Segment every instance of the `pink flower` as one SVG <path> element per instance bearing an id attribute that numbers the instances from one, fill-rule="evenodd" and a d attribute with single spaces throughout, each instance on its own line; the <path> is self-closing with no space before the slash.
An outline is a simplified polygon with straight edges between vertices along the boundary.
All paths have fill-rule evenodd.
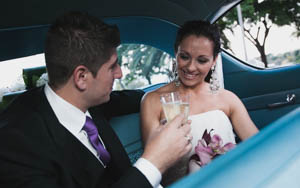
<path id="1" fill-rule="evenodd" d="M 201 166 L 202 165 L 204 165 L 209 163 L 213 157 L 214 154 L 212 148 L 211 148 L 208 146 L 206 144 L 204 140 L 205 139 L 202 139 L 198 141 L 198 145 L 195 147 L 195 151 L 199 158 Z"/>
<path id="2" fill-rule="evenodd" d="M 202 140 L 201 138 L 198 142 L 198 144 L 195 148 L 195 151 L 196 155 L 194 155 L 190 158 L 197 161 L 199 161 L 199 165 L 202 166 L 207 164 L 211 162 L 211 160 L 215 158 L 217 156 L 223 154 L 232 149 L 235 147 L 235 144 L 231 143 L 232 142 L 226 143 L 223 147 L 223 141 L 221 137 L 217 134 L 214 134 L 211 138 L 211 133 L 213 130 L 213 129 L 208 132 L 207 131 L 206 129 L 204 133 L 203 132 Z"/>
<path id="3" fill-rule="evenodd" d="M 223 143 L 222 138 L 218 135 L 217 134 L 213 135 L 213 137 L 211 138 L 211 142 L 208 144 L 213 150 L 217 150 L 221 147 Z"/>
<path id="4" fill-rule="evenodd" d="M 222 153 L 220 154 L 223 154 L 228 151 L 234 148 L 236 145 L 230 142 L 226 144 L 221 148 L 222 150 L 221 149 Z"/>

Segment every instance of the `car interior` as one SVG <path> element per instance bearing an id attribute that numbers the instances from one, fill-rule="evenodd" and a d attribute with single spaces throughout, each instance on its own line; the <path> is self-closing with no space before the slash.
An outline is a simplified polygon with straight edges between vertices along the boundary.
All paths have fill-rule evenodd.
<path id="1" fill-rule="evenodd" d="M 186 177 L 169 187 L 283 187 L 293 187 L 298 186 L 300 158 L 300 140 L 299 136 L 300 130 L 300 65 L 290 66 L 272 69 L 263 69 L 251 66 L 223 50 L 220 55 L 223 69 L 224 87 L 239 96 L 246 107 L 251 118 L 259 129 L 260 133 L 246 141 L 239 143 L 237 148 L 216 160 L 196 173 Z M 0 62 L 11 59 L 43 53 L 45 35 L 51 22 L 59 15 L 67 10 L 81 10 L 86 11 L 102 19 L 109 24 L 115 24 L 119 27 L 122 43 L 145 44 L 160 49 L 174 57 L 174 51 L 173 46 L 177 31 L 181 24 L 187 20 L 198 19 L 208 20 L 212 23 L 216 22 L 222 15 L 243 1 L 239 0 L 188 0 L 184 1 L 176 0 L 157 0 L 149 1 L 131 0 L 123 1 L 119 0 L 101 1 L 88 0 L 83 2 L 78 0 L 49 1 L 45 2 L 30 0 L 22 2 L 18 7 L 13 0 L 0 7 Z M 143 144 L 141 138 L 139 112 L 110 118 L 110 122 L 125 148 L 132 163 L 140 157 L 143 151 Z M 27 90 L 33 88 L 37 78 L 46 72 L 45 66 L 23 69 L 23 77 Z M 4 94 L 0 107 L 0 113 L 16 97 L 24 91 Z M 141 88 L 145 93 L 163 86 L 165 82 L 155 84 Z"/>

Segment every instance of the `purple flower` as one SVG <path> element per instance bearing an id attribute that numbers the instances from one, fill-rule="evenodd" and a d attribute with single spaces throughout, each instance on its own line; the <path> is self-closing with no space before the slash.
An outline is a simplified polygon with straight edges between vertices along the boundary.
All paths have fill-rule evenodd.
<path id="1" fill-rule="evenodd" d="M 222 150 L 220 151 L 224 152 L 222 154 L 234 148 L 236 145 L 230 142 L 226 144 L 221 148 Z"/>
<path id="2" fill-rule="evenodd" d="M 221 148 L 219 147 L 221 147 L 223 143 L 222 139 L 219 135 L 215 134 L 211 139 L 211 141 L 208 145 L 214 150 L 217 150 Z"/>
<path id="3" fill-rule="evenodd" d="M 211 162 L 212 159 L 219 155 L 223 154 L 232 149 L 235 147 L 235 144 L 231 143 L 232 142 L 226 143 L 223 147 L 223 141 L 221 137 L 217 134 L 213 134 L 215 135 L 211 136 L 211 133 L 213 130 L 213 129 L 208 132 L 206 129 L 204 132 L 202 137 L 203 138 L 198 141 L 198 145 L 195 147 L 195 151 L 196 155 L 194 155 L 190 158 L 200 162 L 199 163 L 199 165 L 202 166 L 207 164 Z"/>
<path id="4" fill-rule="evenodd" d="M 199 158 L 201 166 L 202 165 L 204 165 L 209 163 L 213 157 L 214 155 L 212 148 L 211 149 L 208 145 L 207 147 L 205 140 L 204 142 L 204 139 L 202 139 L 198 141 L 198 145 L 195 147 L 195 151 Z"/>

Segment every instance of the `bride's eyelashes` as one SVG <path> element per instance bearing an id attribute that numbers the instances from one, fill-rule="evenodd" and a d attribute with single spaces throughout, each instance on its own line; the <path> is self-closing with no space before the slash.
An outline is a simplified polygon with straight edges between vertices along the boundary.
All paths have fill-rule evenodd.
<path id="1" fill-rule="evenodd" d="M 184 61 L 189 61 L 191 59 L 190 55 L 183 53 L 179 53 L 179 58 L 183 60 Z M 209 59 L 204 57 L 199 57 L 198 56 L 197 61 L 199 64 L 204 64 L 209 62 Z"/>
<path id="2" fill-rule="evenodd" d="M 209 59 L 205 58 L 201 58 L 203 57 L 199 58 L 198 57 L 197 62 L 200 64 L 204 64 L 209 62 Z"/>
<path id="3" fill-rule="evenodd" d="M 190 56 L 186 54 L 182 53 L 179 54 L 180 59 L 184 60 L 185 61 L 189 60 L 190 58 Z"/>

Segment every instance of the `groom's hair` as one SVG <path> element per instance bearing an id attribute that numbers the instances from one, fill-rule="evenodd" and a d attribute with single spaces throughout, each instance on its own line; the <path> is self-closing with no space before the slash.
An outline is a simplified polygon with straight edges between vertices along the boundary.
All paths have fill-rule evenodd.
<path id="1" fill-rule="evenodd" d="M 117 26 L 113 25 L 108 25 L 96 17 L 84 12 L 71 11 L 57 18 L 53 24 L 51 25 L 47 34 L 45 48 L 45 57 L 49 80 L 49 84 L 54 87 L 57 88 L 61 86 L 68 81 L 74 70 L 77 66 L 82 65 L 86 66 L 93 75 L 95 77 L 99 69 L 104 63 L 108 61 L 114 50 L 120 43 L 120 35 Z"/>

